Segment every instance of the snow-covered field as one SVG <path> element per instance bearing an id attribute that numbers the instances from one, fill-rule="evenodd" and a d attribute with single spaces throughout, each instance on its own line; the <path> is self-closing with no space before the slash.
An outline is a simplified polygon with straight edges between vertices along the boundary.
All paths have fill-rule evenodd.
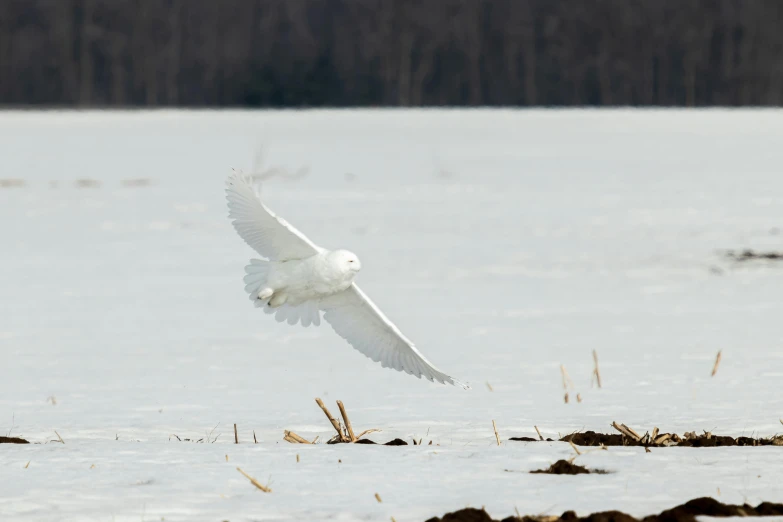
<path id="1" fill-rule="evenodd" d="M 0 435 L 17 435 L 42 444 L 0 445 L 0 520 L 53 521 L 379 520 L 418 521 L 469 505 L 483 506 L 495 517 L 531 513 L 617 509 L 644 516 L 704 494 L 731 503 L 783 502 L 783 448 L 665 449 L 612 448 L 577 458 L 577 463 L 614 471 L 608 475 L 557 476 L 525 474 L 574 453 L 566 443 L 495 443 L 492 419 L 503 438 L 534 435 L 534 424 L 550 437 L 585 428 L 609 432 L 613 419 L 636 428 L 770 436 L 783 430 L 783 292 L 783 265 L 729 262 L 725 249 L 783 250 L 783 111 L 424 111 L 0 113 Z M 360 285 L 438 367 L 473 386 L 469 391 L 434 384 L 382 368 L 353 350 L 324 324 L 319 329 L 283 326 L 253 307 L 243 291 L 243 267 L 254 254 L 237 236 L 226 217 L 223 181 L 232 167 L 266 174 L 263 191 L 267 204 L 322 246 L 351 248 L 363 260 Z M 332 429 L 314 402 L 320 396 L 336 415 L 335 399 L 343 399 L 355 429 L 383 428 L 374 440 L 423 438 L 427 447 L 292 445 L 282 440 L 284 429 L 327 440 Z M 603 388 L 591 387 L 592 349 L 600 358 Z M 574 383 L 569 404 L 564 404 L 560 365 L 564 364 Z M 236 470 L 237 466 L 273 488 L 268 495 L 257 490 Z M 210 433 L 213 444 L 176 441 Z M 718 350 L 723 354 L 716 376 L 709 376 Z M 236 422 L 241 444 L 232 443 Z M 264 162 L 252 166 L 260 148 Z"/>

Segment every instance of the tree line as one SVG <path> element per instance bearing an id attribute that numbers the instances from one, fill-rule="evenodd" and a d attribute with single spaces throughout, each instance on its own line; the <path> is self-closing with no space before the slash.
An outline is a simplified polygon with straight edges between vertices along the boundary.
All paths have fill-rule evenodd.
<path id="1" fill-rule="evenodd" d="M 783 101 L 783 0 L 0 0 L 0 105 L 111 106 L 260 106 L 283 107 L 348 106 L 591 106 L 613 105 L 706 106 L 782 105 Z"/>

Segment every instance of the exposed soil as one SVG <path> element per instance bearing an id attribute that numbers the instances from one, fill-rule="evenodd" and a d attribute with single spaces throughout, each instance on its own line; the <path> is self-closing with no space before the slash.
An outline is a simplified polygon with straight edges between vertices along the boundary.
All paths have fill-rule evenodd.
<path id="1" fill-rule="evenodd" d="M 396 438 L 392 440 L 384 444 L 384 445 L 393 446 L 397 446 L 408 445 L 408 443 L 402 439 Z"/>
<path id="2" fill-rule="evenodd" d="M 498 522 L 493 519 L 482 509 L 469 508 L 465 508 L 458 511 L 446 514 L 442 517 L 433 517 L 425 522 Z"/>
<path id="3" fill-rule="evenodd" d="M 638 441 L 634 439 L 618 433 L 606 434 L 587 431 L 567 435 L 558 440 L 565 442 L 571 442 L 579 446 L 624 446 L 667 447 L 673 446 L 684 447 L 713 447 L 736 446 L 783 446 L 783 436 L 778 436 L 767 438 L 738 437 L 720 436 L 709 433 L 698 434 L 691 432 L 681 435 L 667 433 L 657 434 L 653 437 L 647 433 Z M 529 437 L 513 437 L 508 440 L 519 441 L 535 442 L 539 440 Z"/>
<path id="4" fill-rule="evenodd" d="M 581 446 L 629 446 L 631 445 L 642 446 L 642 444 L 634 440 L 627 438 L 620 434 L 609 434 L 597 433 L 593 431 L 588 431 L 567 435 L 559 440 L 566 442 L 572 442 L 576 445 Z"/>
<path id="5" fill-rule="evenodd" d="M 779 252 L 758 252 L 748 249 L 741 252 L 728 251 L 726 256 L 734 260 L 740 262 L 758 260 L 779 261 L 783 260 L 783 253 Z"/>
<path id="6" fill-rule="evenodd" d="M 26 440 L 21 438 L 0 436 L 0 444 L 6 443 L 13 444 L 29 444 L 29 441 Z"/>
<path id="7" fill-rule="evenodd" d="M 368 439 L 362 439 L 358 440 L 353 444 L 385 445 L 388 446 L 396 446 L 409 445 L 406 441 L 396 438 L 383 444 L 380 444 Z M 329 444 L 340 443 L 346 443 L 348 442 L 337 441 L 333 442 L 329 442 Z"/>
<path id="8" fill-rule="evenodd" d="M 783 437 L 776 437 L 765 439 L 757 439 L 749 437 L 741 437 L 735 438 L 724 436 L 708 436 L 701 435 L 699 436 L 686 438 L 677 444 L 678 446 L 691 447 L 706 447 L 729 446 L 767 446 L 771 445 L 778 446 L 783 446 Z"/>
<path id="9" fill-rule="evenodd" d="M 585 467 L 577 465 L 562 459 L 556 462 L 546 469 L 532 471 L 529 473 L 538 474 L 567 474 L 572 475 L 593 473 L 596 471 L 592 471 Z"/>
<path id="10" fill-rule="evenodd" d="M 783 504 L 777 504 L 765 502 L 755 507 L 748 505 L 728 505 L 708 497 L 703 497 L 692 500 L 656 515 L 652 515 L 639 519 L 618 511 L 609 511 L 594 513 L 585 517 L 578 517 L 574 511 L 566 511 L 560 516 L 536 516 L 508 517 L 500 521 L 491 518 L 483 509 L 467 508 L 447 514 L 442 517 L 433 517 L 425 522 L 696 522 L 696 516 L 730 517 L 739 516 L 768 516 L 783 515 Z"/>

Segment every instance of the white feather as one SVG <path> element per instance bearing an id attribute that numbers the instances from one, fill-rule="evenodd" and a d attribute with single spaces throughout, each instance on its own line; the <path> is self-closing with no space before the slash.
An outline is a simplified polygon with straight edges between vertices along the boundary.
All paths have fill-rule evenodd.
<path id="1" fill-rule="evenodd" d="M 325 310 L 324 319 L 332 326 L 336 333 L 342 337 L 357 350 L 376 362 L 380 362 L 383 367 L 387 367 L 413 375 L 419 378 L 423 377 L 429 380 L 456 385 L 468 389 L 467 385 L 443 373 L 428 361 L 418 350 L 361 290 L 355 283 L 345 291 L 322 299 L 319 307 Z"/>
<path id="2" fill-rule="evenodd" d="M 244 290 L 249 294 L 249 298 L 253 301 L 257 301 L 259 293 L 263 288 L 266 281 L 269 268 L 268 262 L 255 259 L 251 259 L 251 264 L 245 267 L 246 274 L 243 279 L 246 285 Z"/>
<path id="3" fill-rule="evenodd" d="M 305 327 L 313 325 L 320 326 L 320 311 L 315 301 L 310 301 L 294 306 L 286 304 L 275 308 L 267 306 L 267 301 L 256 300 L 256 307 L 263 307 L 265 313 L 272 315 L 273 314 L 278 322 L 287 322 L 291 325 L 300 324 Z"/>
<path id="4" fill-rule="evenodd" d="M 255 193 L 249 181 L 235 171 L 228 177 L 226 191 L 230 218 L 234 227 L 245 242 L 265 258 L 272 260 L 302 259 L 313 255 L 323 250 L 313 243 L 300 232 L 263 205 Z"/>

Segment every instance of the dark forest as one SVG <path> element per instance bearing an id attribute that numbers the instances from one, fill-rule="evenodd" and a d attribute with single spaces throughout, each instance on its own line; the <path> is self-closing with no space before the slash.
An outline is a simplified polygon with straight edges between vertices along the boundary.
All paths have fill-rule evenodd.
<path id="1" fill-rule="evenodd" d="M 783 0 L 175 0 L 0 0 L 0 104 L 7 106 L 238 106 L 261 107 L 381 106 L 711 106 L 781 105 L 783 101 Z"/>

